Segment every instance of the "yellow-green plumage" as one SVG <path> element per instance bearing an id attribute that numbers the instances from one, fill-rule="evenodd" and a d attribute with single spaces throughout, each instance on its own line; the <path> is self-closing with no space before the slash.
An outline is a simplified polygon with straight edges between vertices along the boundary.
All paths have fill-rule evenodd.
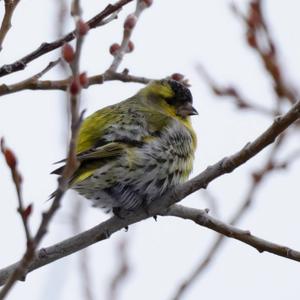
<path id="1" fill-rule="evenodd" d="M 87 198 L 93 200 L 94 204 L 107 210 L 115 208 L 133 209 L 143 204 L 149 203 L 164 192 L 170 187 L 186 180 L 191 172 L 196 144 L 196 135 L 191 125 L 189 115 L 197 114 L 192 105 L 192 97 L 189 90 L 178 82 L 170 80 L 153 81 L 134 96 L 120 103 L 101 109 L 84 120 L 80 129 L 77 147 L 78 158 L 80 165 L 70 183 L 70 187 L 74 189 Z"/>

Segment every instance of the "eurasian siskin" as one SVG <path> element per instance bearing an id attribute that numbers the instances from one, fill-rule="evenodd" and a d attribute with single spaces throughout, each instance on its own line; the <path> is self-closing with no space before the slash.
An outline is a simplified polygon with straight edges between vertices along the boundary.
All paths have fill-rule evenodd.
<path id="1" fill-rule="evenodd" d="M 160 196 L 169 188 L 185 181 L 188 177 L 192 169 L 196 144 L 196 135 L 192 127 L 189 116 L 198 114 L 192 105 L 192 95 L 188 88 L 177 81 L 164 79 L 151 82 L 132 97 L 117 104 L 98 110 L 83 121 L 79 134 L 77 149 L 77 157 L 80 165 L 70 181 L 70 187 L 88 199 L 92 200 L 94 205 L 107 211 L 120 209 L 133 210 L 142 205 L 147 205 L 154 199 Z M 63 166 L 52 173 L 61 174 Z"/>

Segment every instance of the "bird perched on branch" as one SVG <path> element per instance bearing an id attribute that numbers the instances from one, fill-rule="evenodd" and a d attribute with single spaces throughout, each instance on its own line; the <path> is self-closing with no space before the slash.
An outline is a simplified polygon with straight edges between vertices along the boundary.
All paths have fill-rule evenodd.
<path id="1" fill-rule="evenodd" d="M 85 119 L 80 128 L 77 146 L 77 158 L 80 164 L 70 181 L 69 186 L 88 199 L 92 200 L 95 206 L 117 213 L 119 209 L 133 210 L 143 205 L 148 205 L 153 200 L 161 195 L 169 188 L 187 180 L 192 169 L 196 144 L 196 136 L 190 121 L 190 116 L 198 114 L 192 104 L 192 94 L 186 86 L 177 81 L 165 79 L 151 82 L 132 97 L 117 104 L 100 109 Z M 51 173 L 61 174 L 63 166 Z"/>

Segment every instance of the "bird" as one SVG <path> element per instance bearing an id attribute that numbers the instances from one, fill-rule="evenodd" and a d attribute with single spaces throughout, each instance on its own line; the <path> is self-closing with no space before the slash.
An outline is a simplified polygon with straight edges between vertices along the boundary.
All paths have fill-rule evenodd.
<path id="1" fill-rule="evenodd" d="M 116 215 L 122 210 L 133 211 L 141 207 L 148 207 L 153 200 L 164 194 L 167 190 L 187 180 L 192 170 L 197 142 L 196 134 L 191 123 L 190 116 L 199 114 L 193 106 L 193 100 L 191 92 L 185 84 L 171 79 L 162 79 L 152 81 L 133 96 L 116 104 L 105 107 L 93 113 L 83 121 L 79 130 L 76 151 L 79 166 L 69 182 L 69 187 L 88 199 L 92 201 L 93 206 L 101 208 L 106 212 L 112 212 Z M 51 173 L 61 175 L 64 165 Z"/>

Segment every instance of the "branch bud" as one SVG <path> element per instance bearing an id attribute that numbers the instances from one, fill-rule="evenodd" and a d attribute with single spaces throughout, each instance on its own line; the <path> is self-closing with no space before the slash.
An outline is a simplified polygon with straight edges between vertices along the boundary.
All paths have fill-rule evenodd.
<path id="1" fill-rule="evenodd" d="M 127 30 L 132 30 L 135 26 L 137 21 L 137 17 L 135 15 L 131 14 L 132 15 L 128 15 L 124 23 L 124 29 Z"/>
<path id="2" fill-rule="evenodd" d="M 173 80 L 181 82 L 184 78 L 184 75 L 180 73 L 174 73 L 171 75 L 171 79 L 173 79 Z"/>
<path id="3" fill-rule="evenodd" d="M 22 215 L 25 220 L 27 220 L 30 215 L 31 215 L 33 209 L 33 205 L 31 202 L 31 205 L 30 203 L 24 211 L 22 211 Z"/>
<path id="4" fill-rule="evenodd" d="M 153 0 L 141 0 L 141 2 L 142 2 L 147 6 L 145 7 L 149 7 L 153 4 Z"/>
<path id="5" fill-rule="evenodd" d="M 6 162 L 10 169 L 14 170 L 15 169 L 17 164 L 17 160 L 15 155 L 11 149 L 7 148 L 4 150 L 4 154 Z"/>
<path id="6" fill-rule="evenodd" d="M 88 24 L 80 19 L 77 23 L 77 30 L 80 36 L 82 36 L 86 35 L 90 28 Z"/>
<path id="7" fill-rule="evenodd" d="M 257 48 L 257 42 L 256 37 L 253 31 L 248 31 L 247 34 L 247 41 L 250 46 L 250 47 L 255 48 Z"/>
<path id="8" fill-rule="evenodd" d="M 73 95 L 74 96 L 78 94 L 81 88 L 81 87 L 77 78 L 73 78 L 73 79 L 70 86 L 70 91 L 71 95 Z"/>
<path id="9" fill-rule="evenodd" d="M 115 43 L 111 45 L 109 50 L 111 55 L 115 56 L 119 50 L 120 49 L 120 45 L 116 43 Z"/>
<path id="10" fill-rule="evenodd" d="M 87 87 L 88 83 L 88 80 L 86 72 L 84 72 L 80 74 L 79 77 L 79 82 L 82 87 Z"/>
<path id="11" fill-rule="evenodd" d="M 63 45 L 62 52 L 63 57 L 66 62 L 70 63 L 74 60 L 75 54 L 72 46 L 71 45 L 66 43 L 66 44 Z"/>

